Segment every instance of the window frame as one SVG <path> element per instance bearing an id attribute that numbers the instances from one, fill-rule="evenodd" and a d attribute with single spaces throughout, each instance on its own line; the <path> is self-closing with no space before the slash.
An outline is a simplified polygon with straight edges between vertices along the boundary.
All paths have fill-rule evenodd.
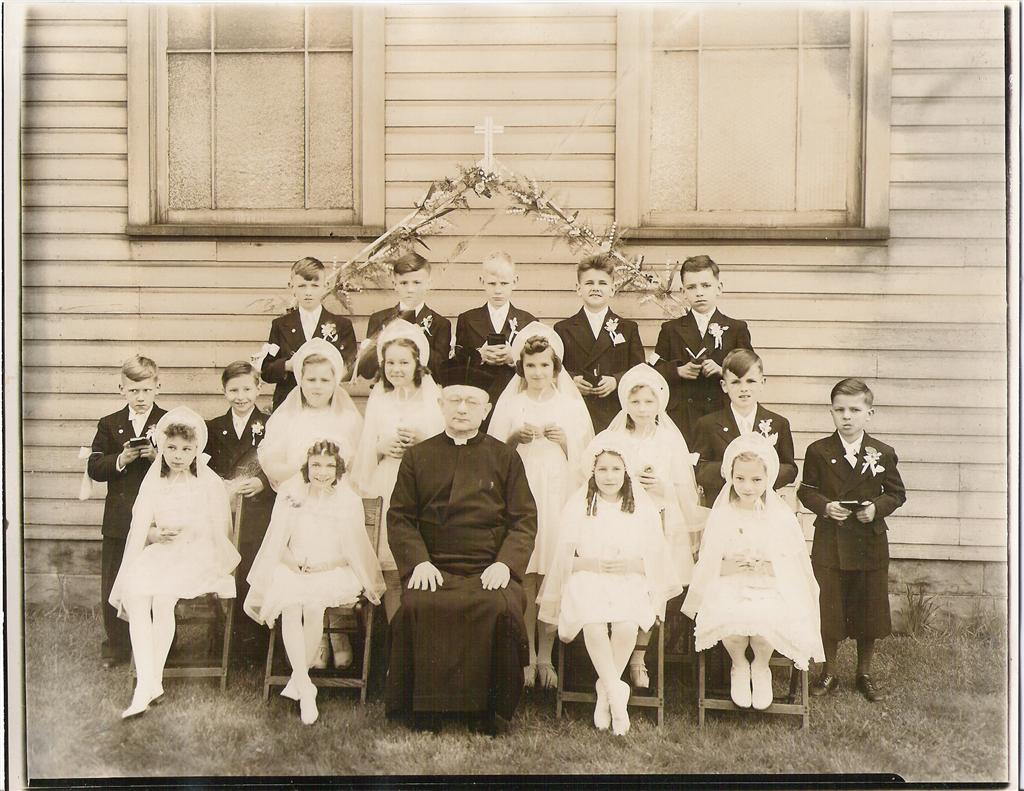
<path id="1" fill-rule="evenodd" d="M 354 7 L 352 57 L 353 150 L 352 163 L 353 223 L 322 221 L 326 209 L 259 209 L 193 210 L 199 218 L 203 212 L 215 212 L 198 221 L 170 219 L 167 207 L 166 158 L 166 113 L 157 112 L 161 100 L 166 105 L 166 82 L 159 77 L 160 68 L 166 69 L 166 8 L 134 5 L 128 11 L 128 236 L 346 237 L 375 238 L 385 229 L 385 101 L 385 9 L 381 6 Z M 267 217 L 277 214 L 282 219 L 266 222 Z M 250 222 L 246 216 L 258 215 Z"/>
<path id="2" fill-rule="evenodd" d="M 634 7 L 620 8 L 617 15 L 615 217 L 620 227 L 629 228 L 629 237 L 636 239 L 683 239 L 884 240 L 889 238 L 889 172 L 891 81 L 891 11 L 869 6 L 863 9 L 862 85 L 863 89 L 860 152 L 859 218 L 857 222 L 838 226 L 788 225 L 769 226 L 729 225 L 644 224 L 649 191 L 651 108 L 651 52 L 653 48 L 653 14 L 650 8 Z"/>

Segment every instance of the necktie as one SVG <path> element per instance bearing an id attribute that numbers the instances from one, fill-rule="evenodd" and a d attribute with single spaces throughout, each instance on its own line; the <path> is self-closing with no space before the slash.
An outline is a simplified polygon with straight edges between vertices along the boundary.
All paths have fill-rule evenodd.
<path id="1" fill-rule="evenodd" d="M 851 467 L 856 468 L 857 460 L 857 454 L 855 449 L 848 448 L 845 458 L 849 463 Z"/>

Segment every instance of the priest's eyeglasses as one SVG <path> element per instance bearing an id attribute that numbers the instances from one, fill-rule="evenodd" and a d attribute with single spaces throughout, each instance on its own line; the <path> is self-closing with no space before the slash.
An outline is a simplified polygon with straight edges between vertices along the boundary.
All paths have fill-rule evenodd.
<path id="1" fill-rule="evenodd" d="M 483 407 L 486 403 L 485 399 L 480 398 L 476 396 L 468 396 L 446 395 L 442 397 L 445 403 L 453 407 L 457 407 L 464 402 L 468 408 L 478 408 Z"/>

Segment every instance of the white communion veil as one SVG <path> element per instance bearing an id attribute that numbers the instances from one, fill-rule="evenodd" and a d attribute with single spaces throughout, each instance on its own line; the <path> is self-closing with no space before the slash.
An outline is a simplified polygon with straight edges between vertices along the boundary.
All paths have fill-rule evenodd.
<path id="1" fill-rule="evenodd" d="M 342 437 L 350 453 L 356 447 L 362 427 L 362 418 L 350 396 L 339 384 L 345 379 L 346 368 L 340 352 L 323 338 L 313 338 L 302 345 L 292 357 L 294 375 L 298 384 L 288 395 L 267 421 L 265 438 L 257 448 L 259 463 L 275 490 L 297 472 L 305 458 L 305 452 L 317 435 L 327 432 Z M 329 361 L 334 372 L 335 388 L 326 416 L 322 412 L 311 410 L 305 407 L 301 390 L 302 371 L 307 359 L 316 353 Z M 352 464 L 350 456 L 345 458 L 346 464 Z"/>

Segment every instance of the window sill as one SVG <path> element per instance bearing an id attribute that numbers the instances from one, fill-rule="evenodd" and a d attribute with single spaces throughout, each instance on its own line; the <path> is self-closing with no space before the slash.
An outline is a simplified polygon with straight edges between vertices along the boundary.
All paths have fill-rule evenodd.
<path id="1" fill-rule="evenodd" d="M 302 238 L 320 238 L 375 239 L 386 231 L 385 226 L 343 225 L 289 225 L 255 224 L 146 224 L 128 226 L 126 235 L 134 237 L 174 237 L 179 238 L 222 237 L 274 238 L 279 237 Z"/>
<path id="2" fill-rule="evenodd" d="M 623 234 L 624 240 L 665 241 L 710 240 L 735 241 L 793 241 L 838 242 L 887 241 L 890 236 L 888 227 L 856 228 L 797 227 L 791 228 L 731 227 L 663 227 L 648 226 L 631 229 Z"/>

